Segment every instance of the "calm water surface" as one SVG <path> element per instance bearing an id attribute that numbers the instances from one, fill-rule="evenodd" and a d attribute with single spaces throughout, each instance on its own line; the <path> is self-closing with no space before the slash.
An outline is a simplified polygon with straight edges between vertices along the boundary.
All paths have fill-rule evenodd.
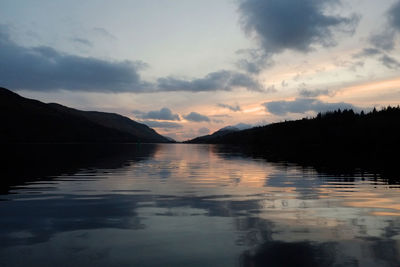
<path id="1" fill-rule="evenodd" d="M 121 145 L 114 149 L 66 147 L 54 149 L 42 157 L 38 151 L 30 160 L 35 164 L 22 162 L 6 173 L 7 180 L 30 181 L 18 184 L 8 184 L 0 199 L 0 266 L 375 266 L 400 266 L 400 188 L 390 184 L 381 176 L 359 171 L 350 175 L 339 174 L 333 175 L 318 173 L 314 169 L 251 158 L 216 146 L 176 144 L 150 145 Z"/>

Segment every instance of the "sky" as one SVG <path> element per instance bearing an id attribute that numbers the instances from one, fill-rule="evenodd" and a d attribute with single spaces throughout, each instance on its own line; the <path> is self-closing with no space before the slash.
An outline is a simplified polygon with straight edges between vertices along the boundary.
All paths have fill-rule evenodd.
<path id="1" fill-rule="evenodd" d="M 400 20 L 400 0 L 394 0 L 145 0 L 81 0 L 0 0 L 0 86 L 13 90 L 23 96 L 47 102 L 56 102 L 74 108 L 118 113 L 154 128 L 160 133 L 180 141 L 207 134 L 229 125 L 262 125 L 280 121 L 313 116 L 317 113 L 340 108 L 344 109 L 367 110 L 400 103 L 400 56 L 399 52 Z"/>

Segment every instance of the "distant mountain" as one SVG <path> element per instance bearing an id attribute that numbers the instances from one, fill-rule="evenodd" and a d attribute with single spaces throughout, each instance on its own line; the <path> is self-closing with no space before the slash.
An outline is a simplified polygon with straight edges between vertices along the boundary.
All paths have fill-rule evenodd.
<path id="1" fill-rule="evenodd" d="M 246 129 L 251 128 L 251 125 L 242 123 L 232 126 L 227 126 L 218 130 L 210 135 L 201 136 L 185 142 L 188 143 L 203 143 L 216 142 L 215 140 L 221 138 L 227 134 L 234 132 L 240 131 Z"/>
<path id="2" fill-rule="evenodd" d="M 48 142 L 53 143 L 58 142 L 62 143 L 67 142 L 144 142 L 166 143 L 171 141 L 147 126 L 134 121 L 126 117 L 117 114 L 92 111 L 83 111 L 67 107 L 54 103 L 46 104 L 39 101 L 25 98 L 5 88 L 0 88 L 0 143 L 19 142 Z"/>
<path id="3" fill-rule="evenodd" d="M 231 126 L 240 130 L 244 130 L 249 129 L 254 127 L 254 125 L 247 124 L 243 123 L 238 123 L 238 124 Z"/>
<path id="4" fill-rule="evenodd" d="M 400 108 L 389 107 L 379 111 L 374 110 L 366 114 L 362 111 L 359 115 L 352 110 L 340 110 L 319 114 L 314 118 L 270 124 L 262 127 L 257 127 L 240 131 L 229 129 L 221 134 L 215 133 L 208 136 L 196 138 L 187 142 L 194 143 L 233 144 L 248 148 L 254 152 L 270 159 L 277 159 L 310 162 L 320 162 L 334 164 L 340 162 L 357 162 L 383 165 L 392 163 L 398 159 L 397 155 L 400 148 Z"/>

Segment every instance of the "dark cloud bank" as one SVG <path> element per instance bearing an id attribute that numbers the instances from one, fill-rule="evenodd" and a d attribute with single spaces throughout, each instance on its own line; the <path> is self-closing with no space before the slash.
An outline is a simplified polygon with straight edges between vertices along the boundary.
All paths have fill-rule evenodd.
<path id="1" fill-rule="evenodd" d="M 219 107 L 224 108 L 225 108 L 230 110 L 234 112 L 241 111 L 241 107 L 240 106 L 236 104 L 237 105 L 231 105 L 220 103 L 216 105 Z"/>
<path id="2" fill-rule="evenodd" d="M 200 92 L 215 91 L 219 90 L 230 91 L 237 88 L 244 88 L 254 91 L 262 91 L 263 87 L 259 82 L 249 75 L 235 71 L 223 70 L 210 73 L 201 78 L 191 79 L 184 79 L 172 77 L 159 78 L 156 83 L 150 83 L 142 80 L 139 73 L 147 64 L 140 61 L 111 61 L 88 57 L 77 56 L 61 52 L 47 46 L 29 47 L 20 46 L 10 39 L 7 28 L 0 25 L 0 81 L 1 85 L 9 88 L 39 91 L 49 91 L 61 89 L 76 91 L 99 92 L 131 92 L 142 93 L 147 92 L 178 91 Z M 75 42 L 90 44 L 89 40 L 74 38 Z"/>
<path id="3" fill-rule="evenodd" d="M 381 49 L 387 52 L 392 51 L 395 47 L 395 42 L 396 36 L 400 31 L 400 1 L 396 1 L 387 11 L 384 17 L 386 18 L 386 23 L 385 28 L 381 29 L 380 32 L 375 33 L 371 35 L 369 40 L 371 44 L 376 48 Z"/>
<path id="4" fill-rule="evenodd" d="M 246 88 L 253 91 L 263 91 L 263 86 L 250 76 L 245 74 L 233 71 L 222 70 L 222 71 L 213 72 L 206 75 L 205 77 L 191 80 L 175 78 L 173 77 L 159 78 L 157 81 L 158 87 L 160 91 L 190 91 L 194 92 L 209 91 L 215 91 L 219 90 L 230 91 L 235 88 Z"/>
<path id="5" fill-rule="evenodd" d="M 210 118 L 204 115 L 200 114 L 196 112 L 192 112 L 184 117 L 186 120 L 194 122 L 210 122 Z"/>
<path id="6" fill-rule="evenodd" d="M 29 48 L 18 45 L 10 39 L 7 33 L 4 29 L 0 28 L 0 81 L 2 86 L 6 86 L 10 88 L 43 91 L 48 91 L 58 89 L 104 92 L 121 92 L 133 90 L 141 91 L 146 90 L 147 84 L 142 82 L 138 73 L 142 65 L 140 62 L 128 61 L 118 61 L 114 62 L 93 58 L 76 56 L 63 53 L 56 50 L 50 47 L 42 46 Z"/>
<path id="7" fill-rule="evenodd" d="M 333 95 L 334 93 L 329 90 L 325 89 L 310 90 L 306 89 L 301 89 L 300 91 L 299 89 L 299 94 L 301 97 L 308 98 L 316 97 L 324 95 L 326 96 L 329 95 Z"/>
<path id="8" fill-rule="evenodd" d="M 330 8 L 340 4 L 340 0 L 241 0 L 238 9 L 241 16 L 240 22 L 245 32 L 250 36 L 258 40 L 262 52 L 254 50 L 250 52 L 250 59 L 241 60 L 239 63 L 245 69 L 250 72 L 258 72 L 263 66 L 271 64 L 267 61 L 273 55 L 289 50 L 304 52 L 309 52 L 316 46 L 320 46 L 327 47 L 336 45 L 334 33 L 338 31 L 352 34 L 354 32 L 359 20 L 359 16 L 355 15 L 345 17 L 338 15 L 328 15 L 326 11 Z M 262 53 L 264 56 L 264 60 L 255 60 L 254 54 L 257 54 L 257 58 L 262 58 Z"/>
<path id="9" fill-rule="evenodd" d="M 388 17 L 389 25 L 395 30 L 399 32 L 400 32 L 400 1 L 395 2 L 388 11 Z"/>
<path id="10" fill-rule="evenodd" d="M 136 115 L 136 117 L 143 119 L 147 119 L 176 121 L 180 121 L 180 116 L 177 114 L 172 113 L 172 111 L 168 108 L 165 107 L 160 109 L 160 110 L 145 112 L 140 111 L 136 110 L 132 112 Z"/>
<path id="11" fill-rule="evenodd" d="M 310 111 L 317 112 L 323 112 L 335 110 L 340 109 L 351 109 L 355 110 L 357 108 L 350 104 L 342 102 L 336 103 L 330 103 L 324 102 L 315 98 L 298 98 L 292 101 L 275 101 L 267 102 L 263 104 L 267 111 L 275 115 L 285 115 L 288 113 L 298 113 L 303 114 Z"/>
<path id="12" fill-rule="evenodd" d="M 369 37 L 369 46 L 371 47 L 364 48 L 361 52 L 357 53 L 352 57 L 356 58 L 362 58 L 375 57 L 385 66 L 390 69 L 400 69 L 400 62 L 389 54 L 395 49 L 396 39 L 400 31 L 400 1 L 397 1 L 387 10 L 385 15 L 386 21 L 385 28 L 381 29 L 380 32 L 374 33 Z"/>

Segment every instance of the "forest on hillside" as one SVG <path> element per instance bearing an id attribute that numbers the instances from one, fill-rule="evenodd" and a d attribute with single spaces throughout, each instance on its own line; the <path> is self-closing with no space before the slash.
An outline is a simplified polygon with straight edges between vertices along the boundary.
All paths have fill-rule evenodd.
<path id="1" fill-rule="evenodd" d="M 382 167 L 394 166 L 398 160 L 398 156 L 400 145 L 400 107 L 389 107 L 378 110 L 374 109 L 366 114 L 363 110 L 359 113 L 350 110 L 338 110 L 320 113 L 315 117 L 292 121 L 286 121 L 227 134 L 206 140 L 209 144 L 228 144 L 239 145 L 257 154 L 262 155 L 270 159 L 297 161 L 295 162 L 326 164 L 330 165 L 339 164 L 374 165 Z"/>

